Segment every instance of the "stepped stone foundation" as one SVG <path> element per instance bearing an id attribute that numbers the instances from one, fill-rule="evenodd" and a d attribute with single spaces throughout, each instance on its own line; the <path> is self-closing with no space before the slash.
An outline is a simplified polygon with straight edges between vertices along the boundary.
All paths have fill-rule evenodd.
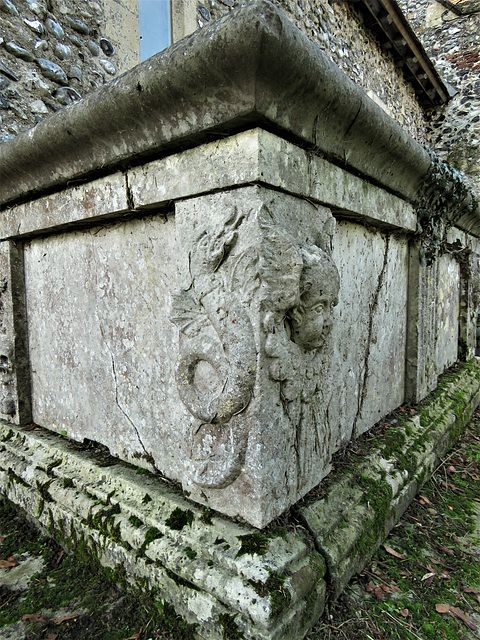
<path id="1" fill-rule="evenodd" d="M 225 625 L 234 623 L 245 638 L 299 638 L 323 611 L 327 585 L 338 594 L 391 528 L 480 400 L 475 348 L 478 305 L 479 210 L 472 194 L 462 185 L 437 184 L 431 157 L 308 41 L 274 6 L 264 0 L 250 4 L 182 41 L 64 111 L 3 145 L 0 161 L 0 238 L 1 483 L 6 495 L 61 539 L 85 541 L 106 564 L 122 564 L 129 574 L 173 604 L 204 638 L 225 638 Z M 410 425 L 398 425 L 398 449 L 379 443 L 371 457 L 332 487 L 324 500 L 298 502 L 330 472 L 333 454 L 405 402 L 421 403 L 442 379 L 441 398 L 430 400 Z M 293 505 L 306 524 L 303 532 L 277 532 L 267 525 Z M 469 363 L 455 374 L 448 370 L 461 358 Z"/>

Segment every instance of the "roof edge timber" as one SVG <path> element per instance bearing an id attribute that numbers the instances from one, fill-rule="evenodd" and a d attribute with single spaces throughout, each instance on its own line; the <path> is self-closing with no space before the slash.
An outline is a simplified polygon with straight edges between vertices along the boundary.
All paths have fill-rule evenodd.
<path id="1" fill-rule="evenodd" d="M 428 105 L 437 105 L 446 103 L 450 97 L 448 89 L 433 64 L 420 41 L 413 30 L 396 0 L 351 0 L 357 7 L 361 7 L 366 20 L 366 26 L 376 34 L 380 41 L 382 48 L 391 52 L 397 67 L 402 69 L 406 78 L 412 85 L 420 100 Z"/>

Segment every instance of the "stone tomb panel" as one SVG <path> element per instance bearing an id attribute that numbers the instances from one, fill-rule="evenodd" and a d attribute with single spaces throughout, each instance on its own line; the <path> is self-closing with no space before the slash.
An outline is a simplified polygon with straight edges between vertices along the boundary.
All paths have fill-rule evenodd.
<path id="1" fill-rule="evenodd" d="M 30 363 L 32 379 L 33 420 L 38 424 L 81 441 L 87 438 L 108 446 L 112 454 L 139 465 L 149 467 L 154 460 L 158 470 L 167 470 L 170 477 L 180 479 L 183 467 L 182 425 L 188 424 L 190 416 L 178 401 L 170 401 L 170 394 L 176 394 L 173 371 L 179 332 L 169 320 L 170 291 L 176 287 L 175 248 L 175 230 L 173 217 L 152 216 L 138 220 L 34 240 L 25 245 L 25 270 Z"/>
<path id="2" fill-rule="evenodd" d="M 341 283 L 331 338 L 333 351 L 329 385 L 335 385 L 328 395 L 330 399 L 327 413 L 332 434 L 332 452 L 353 436 L 358 435 L 369 429 L 380 419 L 401 404 L 404 398 L 408 260 L 408 246 L 406 240 L 377 231 L 371 231 L 358 224 L 347 222 L 338 222 L 334 238 L 332 257 L 339 270 Z"/>
<path id="3" fill-rule="evenodd" d="M 261 527 L 296 501 L 329 472 L 331 455 L 355 433 L 362 433 L 403 401 L 406 310 L 406 242 L 351 222 L 336 223 L 328 208 L 260 187 L 252 186 L 177 202 L 175 217 L 152 216 L 104 227 L 33 240 L 25 245 L 25 275 L 34 422 L 81 441 L 85 438 L 107 445 L 112 454 L 144 467 L 154 466 L 169 477 L 180 481 L 192 499 Z"/>
<path id="4" fill-rule="evenodd" d="M 437 323 L 435 341 L 435 369 L 438 376 L 457 361 L 458 354 L 459 323 L 460 303 L 460 266 L 453 256 L 445 254 L 438 258 L 436 297 L 436 319 Z"/>

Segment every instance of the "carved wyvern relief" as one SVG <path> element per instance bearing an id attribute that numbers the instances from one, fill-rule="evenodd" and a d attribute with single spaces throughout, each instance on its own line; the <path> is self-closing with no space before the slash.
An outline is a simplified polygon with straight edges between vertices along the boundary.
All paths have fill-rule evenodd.
<path id="1" fill-rule="evenodd" d="M 234 208 L 217 228 L 200 229 L 192 240 L 189 262 L 189 288 L 174 294 L 172 320 L 178 327 L 182 337 L 176 372 L 176 380 L 181 400 L 196 420 L 191 435 L 191 459 L 194 470 L 193 481 L 200 486 L 221 488 L 231 484 L 241 471 L 247 449 L 250 420 L 248 408 L 254 399 L 259 361 L 266 363 L 263 371 L 275 384 L 294 436 L 298 468 L 304 463 L 302 450 L 305 429 L 316 431 L 321 412 L 317 408 L 317 379 L 322 373 L 321 351 L 331 327 L 333 307 L 337 304 L 339 284 L 338 272 L 329 254 L 331 215 L 315 243 L 300 242 L 279 225 L 266 205 L 259 210 L 244 214 Z M 314 445 L 326 458 L 329 454 L 328 446 L 316 436 Z"/>

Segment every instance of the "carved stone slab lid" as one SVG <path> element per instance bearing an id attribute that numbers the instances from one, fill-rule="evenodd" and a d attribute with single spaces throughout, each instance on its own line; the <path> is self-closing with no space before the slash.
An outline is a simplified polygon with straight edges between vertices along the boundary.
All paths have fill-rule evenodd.
<path id="1" fill-rule="evenodd" d="M 0 163 L 0 208 L 33 194 L 61 189 L 65 184 L 140 163 L 216 136 L 257 125 L 283 132 L 408 199 L 414 199 L 418 187 L 429 166 L 428 154 L 395 121 L 390 118 L 268 0 L 256 0 L 173 45 L 33 128 L 2 144 Z"/>

